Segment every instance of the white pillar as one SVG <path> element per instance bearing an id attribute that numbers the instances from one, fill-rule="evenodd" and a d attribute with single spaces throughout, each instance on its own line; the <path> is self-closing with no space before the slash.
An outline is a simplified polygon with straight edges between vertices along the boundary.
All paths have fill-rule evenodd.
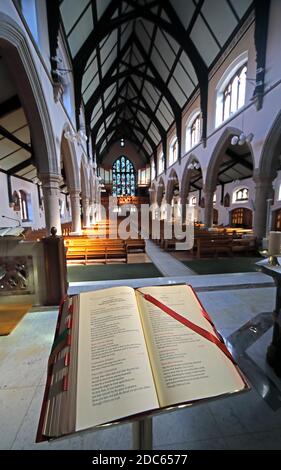
<path id="1" fill-rule="evenodd" d="M 267 220 L 266 225 L 267 229 L 266 232 L 266 236 L 268 236 L 270 231 L 272 230 L 272 214 L 271 207 L 273 203 L 273 199 L 271 198 L 269 199 L 267 199 Z"/>
<path id="2" fill-rule="evenodd" d="M 80 189 L 69 189 L 71 206 L 72 222 L 72 233 L 75 234 L 81 234 L 81 220 L 80 199 Z"/>
<path id="3" fill-rule="evenodd" d="M 89 198 L 85 197 L 82 197 L 83 218 L 83 227 L 88 228 L 90 228 L 90 211 Z"/>
<path id="4" fill-rule="evenodd" d="M 95 216 L 94 205 L 94 201 L 90 200 L 89 203 L 89 216 L 90 226 L 94 224 L 95 224 Z"/>
<path id="5" fill-rule="evenodd" d="M 96 203 L 97 207 L 96 216 L 96 220 L 97 222 L 100 221 L 102 216 L 101 211 L 101 194 L 99 188 L 97 191 L 97 198 Z"/>
<path id="6" fill-rule="evenodd" d="M 59 185 L 61 180 L 61 175 L 55 174 L 46 173 L 42 174 L 42 172 L 39 177 L 42 183 L 43 196 L 44 200 L 44 206 L 46 225 L 47 231 L 49 236 L 52 227 L 56 227 L 58 235 L 61 235 L 61 231 L 60 208 L 59 203 L 60 193 L 60 189 Z"/>

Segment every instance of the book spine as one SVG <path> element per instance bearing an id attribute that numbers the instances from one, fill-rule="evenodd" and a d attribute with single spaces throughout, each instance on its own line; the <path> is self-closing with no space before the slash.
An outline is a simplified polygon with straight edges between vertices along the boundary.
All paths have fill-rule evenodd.
<path id="1" fill-rule="evenodd" d="M 72 315 L 73 311 L 71 297 L 65 296 L 60 303 L 55 335 L 51 351 L 48 362 L 47 371 L 47 377 L 41 410 L 38 427 L 36 438 L 36 442 L 42 442 L 49 439 L 44 433 L 44 425 L 46 421 L 46 416 L 50 400 L 54 400 L 57 395 L 68 390 L 69 384 L 68 370 L 70 362 L 71 332 L 72 326 Z M 60 380 L 54 383 L 54 374 L 64 369 L 66 372 Z M 60 353 L 64 352 L 63 355 Z"/>

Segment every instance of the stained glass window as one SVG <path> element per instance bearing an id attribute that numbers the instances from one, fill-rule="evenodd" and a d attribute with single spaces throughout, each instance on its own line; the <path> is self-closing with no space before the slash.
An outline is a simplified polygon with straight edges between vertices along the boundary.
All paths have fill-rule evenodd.
<path id="1" fill-rule="evenodd" d="M 128 158 L 124 156 L 120 156 L 114 163 L 112 167 L 112 196 L 120 196 L 127 195 L 134 196 L 136 189 L 136 182 L 134 166 Z"/>

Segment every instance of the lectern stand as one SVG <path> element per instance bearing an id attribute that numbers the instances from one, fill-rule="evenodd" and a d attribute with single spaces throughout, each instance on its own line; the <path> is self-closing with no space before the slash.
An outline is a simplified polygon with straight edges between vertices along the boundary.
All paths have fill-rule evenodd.
<path id="1" fill-rule="evenodd" d="M 134 422 L 133 425 L 133 450 L 152 450 L 153 444 L 153 432 L 152 428 L 153 424 L 152 421 L 152 417 L 146 417 Z"/>
<path id="2" fill-rule="evenodd" d="M 268 348 L 267 353 L 267 360 L 268 364 L 272 367 L 277 376 L 281 377 L 281 267 L 279 266 L 262 265 L 261 267 L 263 272 L 273 278 L 277 287 L 276 294 L 275 309 L 273 313 L 274 320 L 272 341 Z"/>

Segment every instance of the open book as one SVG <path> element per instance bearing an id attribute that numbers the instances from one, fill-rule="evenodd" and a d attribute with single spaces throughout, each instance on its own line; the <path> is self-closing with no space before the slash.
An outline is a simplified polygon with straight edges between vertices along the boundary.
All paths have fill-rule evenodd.
<path id="1" fill-rule="evenodd" d="M 129 287 L 116 287 L 82 294 L 66 298 L 61 308 L 55 340 L 49 360 L 48 377 L 38 430 L 37 441 L 42 440 L 42 436 L 55 437 L 160 409 L 237 392 L 247 389 L 248 385 L 242 375 L 192 288 L 186 285 L 168 285 L 141 288 L 136 290 Z"/>

